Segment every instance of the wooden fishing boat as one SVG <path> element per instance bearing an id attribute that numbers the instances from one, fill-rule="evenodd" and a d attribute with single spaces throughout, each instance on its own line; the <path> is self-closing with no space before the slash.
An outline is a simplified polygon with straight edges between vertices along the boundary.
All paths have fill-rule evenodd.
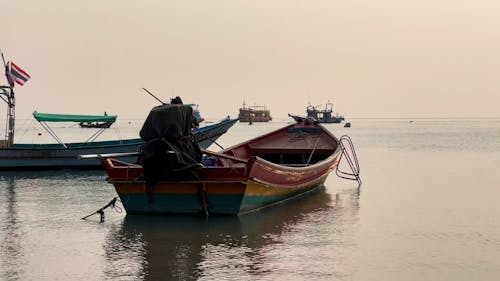
<path id="1" fill-rule="evenodd" d="M 238 215 L 282 202 L 308 193 L 322 186 L 330 172 L 336 168 L 344 152 L 342 142 L 320 124 L 305 119 L 303 122 L 293 124 L 218 152 L 204 151 L 205 155 L 200 165 L 192 169 L 194 176 L 190 178 L 158 179 L 152 182 L 145 177 L 146 171 L 143 166 L 111 158 L 101 157 L 101 161 L 108 175 L 107 181 L 113 184 L 128 214 L 183 214 Z"/>
<path id="2" fill-rule="evenodd" d="M 138 152 L 140 147 L 144 143 L 140 138 L 102 141 L 95 140 L 106 128 L 100 128 L 93 135 L 83 142 L 68 143 L 61 140 L 52 129 L 48 126 L 47 122 L 85 122 L 108 121 L 117 116 L 72 115 L 62 114 L 51 114 L 34 112 L 33 116 L 40 124 L 58 143 L 42 144 L 14 143 L 14 111 L 15 101 L 13 89 L 8 86 L 0 86 L 0 97 L 7 102 L 8 108 L 6 140 L 0 140 L 0 170 L 18 170 L 29 169 L 33 170 L 44 169 L 103 169 L 100 161 L 96 159 L 80 160 L 78 156 L 84 154 L 134 153 Z M 192 132 L 200 147 L 206 148 L 212 144 L 239 120 L 236 119 L 225 119 L 218 123 L 192 130 Z M 122 159 L 126 161 L 136 161 L 136 156 Z"/>

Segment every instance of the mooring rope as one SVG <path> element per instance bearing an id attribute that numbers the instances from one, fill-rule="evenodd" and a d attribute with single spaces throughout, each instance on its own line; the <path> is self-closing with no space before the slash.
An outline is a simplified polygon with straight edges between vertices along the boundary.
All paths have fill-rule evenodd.
<path id="1" fill-rule="evenodd" d="M 321 135 L 320 135 L 316 137 L 318 138 L 317 139 L 311 152 L 305 165 L 306 166 L 308 166 L 312 158 L 314 153 L 321 138 Z"/>
<path id="2" fill-rule="evenodd" d="M 224 150 L 224 147 L 222 146 L 214 140 L 214 137 L 210 137 L 207 133 L 200 130 L 197 132 L 200 133 L 204 136 L 208 138 L 208 140 L 212 141 L 215 144 L 220 148 L 223 150 Z"/>

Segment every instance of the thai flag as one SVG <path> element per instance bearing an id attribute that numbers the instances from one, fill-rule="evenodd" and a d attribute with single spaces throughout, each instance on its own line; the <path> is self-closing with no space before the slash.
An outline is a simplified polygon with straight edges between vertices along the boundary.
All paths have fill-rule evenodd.
<path id="1" fill-rule="evenodd" d="M 9 75 L 11 79 L 18 84 L 22 86 L 23 85 L 30 79 L 30 75 L 14 63 L 12 62 L 10 62 L 10 70 L 8 75 L 6 76 L 9 77 Z"/>

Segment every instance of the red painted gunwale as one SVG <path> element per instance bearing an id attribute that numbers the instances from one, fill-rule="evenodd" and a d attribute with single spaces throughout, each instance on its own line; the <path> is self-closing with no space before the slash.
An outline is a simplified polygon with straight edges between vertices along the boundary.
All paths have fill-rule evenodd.
<path id="1" fill-rule="evenodd" d="M 290 187 L 301 186 L 316 182 L 330 173 L 338 164 L 341 150 L 336 137 L 330 131 L 320 124 L 314 124 L 296 123 L 223 150 L 219 153 L 244 159 L 248 163 L 239 163 L 229 159 L 219 160 L 216 167 L 205 167 L 198 170 L 201 181 L 212 180 L 251 180 L 272 186 Z M 142 166 L 124 162 L 112 158 L 100 160 L 107 172 L 109 182 L 120 181 L 142 181 Z M 307 154 L 313 152 L 319 154 L 330 155 L 324 159 L 314 164 L 303 167 L 291 167 L 268 161 L 255 155 L 280 152 L 285 153 L 298 152 Z M 308 131 L 314 133 L 308 135 Z"/>

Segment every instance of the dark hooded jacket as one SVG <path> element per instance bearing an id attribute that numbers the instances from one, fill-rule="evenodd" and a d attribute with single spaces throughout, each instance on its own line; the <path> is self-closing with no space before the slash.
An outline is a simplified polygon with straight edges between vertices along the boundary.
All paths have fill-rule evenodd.
<path id="1" fill-rule="evenodd" d="M 143 165 L 144 176 L 148 184 L 153 184 L 159 180 L 172 180 L 195 179 L 196 175 L 194 169 L 200 167 L 200 163 L 202 156 L 201 151 L 192 134 L 192 121 L 193 115 L 191 106 L 187 106 L 176 104 L 166 104 L 160 106 L 154 107 L 150 112 L 140 131 L 140 136 L 144 143 L 141 148 L 141 154 L 139 158 L 139 164 Z"/>

